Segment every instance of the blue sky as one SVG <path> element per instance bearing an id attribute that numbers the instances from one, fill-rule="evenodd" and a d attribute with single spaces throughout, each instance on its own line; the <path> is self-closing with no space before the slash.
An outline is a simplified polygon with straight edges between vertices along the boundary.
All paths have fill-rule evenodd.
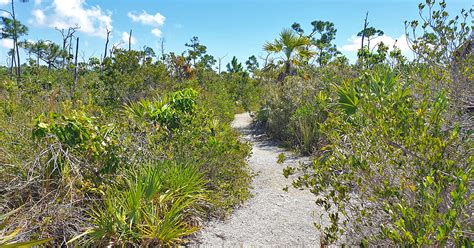
<path id="1" fill-rule="evenodd" d="M 341 51 L 353 61 L 355 57 L 355 50 L 359 43 L 353 36 L 362 29 L 365 12 L 369 11 L 369 24 L 386 32 L 382 40 L 389 43 L 399 39 L 397 43 L 408 56 L 409 50 L 404 43 L 404 20 L 418 19 L 418 1 L 414 0 L 288 0 L 144 0 L 31 0 L 26 4 L 15 0 L 18 18 L 30 28 L 29 35 L 25 38 L 33 40 L 44 39 L 60 42 L 60 33 L 53 28 L 79 24 L 82 30 L 78 33 L 81 39 L 80 54 L 85 57 L 102 55 L 105 41 L 105 25 L 113 30 L 111 43 L 118 43 L 128 35 L 123 34 L 133 28 L 134 49 L 139 49 L 146 45 L 158 52 L 160 38 L 165 38 L 165 52 L 175 51 L 179 53 L 186 49 L 184 45 L 193 36 L 198 36 L 202 44 L 207 45 L 209 53 L 217 58 L 226 56 L 222 62 L 227 63 L 234 55 L 242 62 L 252 55 L 263 56 L 262 46 L 264 42 L 276 38 L 281 29 L 289 26 L 296 21 L 309 31 L 311 20 L 321 20 L 334 22 L 338 31 L 335 43 Z M 472 2 L 464 0 L 447 0 L 449 14 L 456 14 L 463 8 L 472 8 Z M 0 63 L 5 64 L 9 42 L 4 40 L 0 42 Z M 0 0 L 0 8 L 9 8 L 8 0 Z"/>

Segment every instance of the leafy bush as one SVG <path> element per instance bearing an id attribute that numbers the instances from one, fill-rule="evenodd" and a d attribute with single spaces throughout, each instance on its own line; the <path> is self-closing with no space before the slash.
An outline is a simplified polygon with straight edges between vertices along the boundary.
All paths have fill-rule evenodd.
<path id="1" fill-rule="evenodd" d="M 93 123 L 93 118 L 88 117 L 83 113 L 74 111 L 71 116 L 66 116 L 51 112 L 47 115 L 43 114 L 39 115 L 35 120 L 35 124 L 32 131 L 34 140 L 43 140 L 50 145 L 58 142 L 60 148 L 68 150 L 80 152 L 82 156 L 92 163 L 93 162 L 99 163 L 102 167 L 98 169 L 101 174 L 114 172 L 118 164 L 119 159 L 117 154 L 118 146 L 118 142 L 117 137 L 113 130 L 113 125 L 98 125 Z M 53 160 L 59 168 L 51 168 L 50 174 L 54 173 L 56 169 L 60 172 L 63 170 L 61 161 L 64 157 L 57 157 Z M 49 158 L 50 162 L 54 154 L 50 154 Z"/>
<path id="2" fill-rule="evenodd" d="M 469 189 L 469 178 L 473 178 L 472 169 L 472 157 L 467 152 L 472 143 L 467 140 L 464 131 L 458 125 L 448 122 L 445 116 L 449 101 L 444 92 L 436 93 L 435 97 L 429 93 L 429 84 L 424 84 L 424 94 L 420 95 L 412 90 L 413 81 L 407 81 L 388 70 L 379 70 L 364 75 L 351 83 L 334 86 L 339 95 L 337 106 L 322 125 L 322 129 L 326 134 L 329 144 L 322 149 L 322 154 L 314 160 L 312 170 L 294 182 L 296 186 L 309 185 L 313 193 L 319 196 L 316 202 L 330 212 L 331 226 L 322 227 L 327 242 L 331 242 L 338 238 L 341 232 L 346 231 L 354 243 L 359 238 L 363 244 L 368 243 L 380 244 L 381 240 L 392 241 L 387 244 L 422 245 L 456 245 L 467 244 L 468 240 L 469 207 L 472 203 L 472 194 Z"/>
<path id="3" fill-rule="evenodd" d="M 71 102 L 56 98 L 52 105 L 34 105 L 34 109 L 27 105 L 42 100 L 41 93 L 32 93 L 33 99 L 29 100 L 16 86 L 1 91 L 1 126 L 6 132 L 0 132 L 0 140 L 6 143 L 0 150 L 1 154 L 0 163 L 7 165 L 0 167 L 1 181 L 1 212 L 21 207 L 0 230 L 1 235 L 13 233 L 20 225 L 28 227 L 18 232 L 14 241 L 41 240 L 45 238 L 53 238 L 50 244 L 62 244 L 71 239 L 71 244 L 117 244 L 170 245 L 184 242 L 187 236 L 196 231 L 205 218 L 212 216 L 223 216 L 249 196 L 250 173 L 245 160 L 251 151 L 249 146 L 237 140 L 238 134 L 231 129 L 227 117 L 223 120 L 213 112 L 216 105 L 232 103 L 231 98 L 224 97 L 205 104 L 213 109 L 206 109 L 195 90 L 189 89 L 166 93 L 154 100 L 142 100 L 125 105 L 125 111 L 111 111 L 106 107 L 98 106 L 92 98 L 85 105 L 80 101 Z M 122 200 L 141 190 L 134 182 L 158 173 L 160 177 L 153 177 L 163 185 L 154 194 L 165 198 L 142 199 L 138 208 L 147 215 L 135 222 L 133 228 L 125 229 L 130 219 L 124 220 L 130 210 Z M 156 213 L 151 215 L 152 211 L 161 211 L 161 216 Z M 187 185 L 196 189 L 187 191 Z M 108 234 L 103 237 L 98 232 Z M 210 94 L 207 90 L 202 94 Z"/>
<path id="4" fill-rule="evenodd" d="M 320 143 L 324 141 L 324 135 L 320 131 L 320 123 L 324 122 L 328 112 L 327 100 L 328 96 L 326 83 L 322 82 L 320 78 L 316 78 L 308 81 L 298 77 L 287 77 L 283 83 L 278 85 L 268 85 L 268 93 L 265 98 L 265 102 L 257 115 L 257 119 L 264 122 L 268 132 L 272 136 L 283 141 L 289 146 L 296 148 L 303 154 L 310 154 L 319 147 Z"/>
<path id="5" fill-rule="evenodd" d="M 148 159 L 156 159 L 164 157 L 168 159 L 197 165 L 205 174 L 209 188 L 216 191 L 211 198 L 215 204 L 227 211 L 233 206 L 240 203 L 249 196 L 248 186 L 250 182 L 250 172 L 246 165 L 245 159 L 250 153 L 250 147 L 237 140 L 238 134 L 230 128 L 228 124 L 219 120 L 211 112 L 197 106 L 197 96 L 195 91 L 189 89 L 175 93 L 158 101 L 151 101 L 130 105 L 125 110 L 126 114 L 133 119 L 139 118 L 137 122 L 132 122 L 130 128 L 135 131 L 130 136 L 131 143 L 142 143 L 144 138 L 148 140 L 146 145 L 138 146 L 139 150 L 135 150 L 128 152 L 134 154 L 141 154 L 140 157 L 148 157 Z M 166 111 L 166 118 L 159 117 Z"/>
<path id="6" fill-rule="evenodd" d="M 197 92 L 191 89 L 185 89 L 185 90 L 174 92 L 169 98 L 165 97 L 160 101 L 156 101 L 142 100 L 137 103 L 132 103 L 128 106 L 126 106 L 126 111 L 134 117 L 137 117 L 143 120 L 157 123 L 171 130 L 176 129 L 183 125 L 183 121 L 192 114 L 197 108 L 196 100 L 197 96 Z"/>
<path id="7" fill-rule="evenodd" d="M 313 102 L 304 104 L 305 105 L 300 106 L 295 110 L 290 118 L 289 125 L 289 132 L 295 141 L 295 145 L 303 154 L 312 154 L 324 141 L 324 136 L 320 129 L 320 124 L 324 122 L 327 117 L 327 111 L 328 106 L 326 105 L 327 97 L 322 91 L 316 97 L 315 95 Z"/>

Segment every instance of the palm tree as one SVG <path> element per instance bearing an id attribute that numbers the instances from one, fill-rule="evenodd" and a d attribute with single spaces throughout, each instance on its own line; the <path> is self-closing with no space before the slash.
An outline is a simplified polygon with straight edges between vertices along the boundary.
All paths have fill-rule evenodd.
<path id="1" fill-rule="evenodd" d="M 280 32 L 280 37 L 272 42 L 266 42 L 263 47 L 264 50 L 270 53 L 278 53 L 282 52 L 284 55 L 283 62 L 285 67 L 284 72 L 279 78 L 282 79 L 288 75 L 294 73 L 292 70 L 292 65 L 297 65 L 303 61 L 307 61 L 314 53 L 308 49 L 309 44 L 310 46 L 310 41 L 307 37 L 298 35 L 293 31 L 289 29 L 283 29 L 281 33 Z"/>

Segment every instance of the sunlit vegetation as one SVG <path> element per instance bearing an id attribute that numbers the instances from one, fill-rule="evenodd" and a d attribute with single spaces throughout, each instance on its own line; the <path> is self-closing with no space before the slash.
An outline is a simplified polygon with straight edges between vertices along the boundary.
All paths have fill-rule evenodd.
<path id="1" fill-rule="evenodd" d="M 285 167 L 283 175 L 298 174 L 292 186 L 314 192 L 316 204 L 326 211 L 321 217 L 329 220 L 328 226 L 315 222 L 315 235 L 321 235 L 322 245 L 443 246 L 472 246 L 473 124 L 473 53 L 472 9 L 451 17 L 446 11 L 446 3 L 429 0 L 419 5 L 421 21 L 405 21 L 407 39 L 415 55 L 413 59 L 404 57 L 400 49 L 380 43 L 373 48 L 370 43 L 375 37 L 383 35 L 383 31 L 368 25 L 367 14 L 362 31 L 355 30 L 362 39 L 357 61 L 352 65 L 333 43 L 338 31 L 332 22 L 316 20 L 307 25 L 294 22 L 261 47 L 269 55 L 261 62 L 254 55 L 244 62 L 235 57 L 223 68 L 196 36 L 185 44 L 186 50 L 157 55 L 151 47 L 136 50 L 105 46 L 104 57 L 90 57 L 87 62 L 77 62 L 77 26 L 61 32 L 64 43 L 23 40 L 29 29 L 12 15 L 1 18 L 1 37 L 13 39 L 13 47 L 8 56 L 9 66 L 0 66 L 0 245 L 99 246 L 171 246 L 183 244 L 211 218 L 226 218 L 233 209 L 250 197 L 249 189 L 252 176 L 246 161 L 251 152 L 250 144 L 243 142 L 230 125 L 236 113 L 246 111 L 255 112 L 255 125 L 271 137 L 302 154 L 312 156 L 313 162 L 303 167 Z M 28 55 L 27 60 L 22 62 L 18 52 L 22 48 Z M 278 164 L 286 161 L 283 152 L 278 158 Z"/>
<path id="2" fill-rule="evenodd" d="M 315 223 L 323 239 L 323 244 L 375 245 L 390 246 L 445 246 L 470 247 L 472 243 L 472 180 L 473 176 L 472 133 L 473 58 L 472 9 L 453 17 L 447 14 L 445 2 L 425 1 L 419 8 L 422 21 L 406 21 L 406 33 L 415 56 L 414 60 L 406 59 L 397 48 L 391 50 L 382 43 L 370 50 L 369 43 L 374 37 L 384 34 L 381 30 L 368 26 L 366 17 L 364 29 L 358 33 L 363 39 L 356 64 L 350 65 L 343 59 L 325 54 L 327 63 L 307 63 L 308 56 L 299 56 L 298 63 L 291 63 L 295 71 L 280 82 L 265 86 L 270 94 L 265 95 L 262 107 L 257 116 L 257 121 L 264 125 L 268 133 L 286 144 L 314 157 L 312 164 L 306 166 L 293 183 L 293 187 L 309 189 L 316 197 L 316 203 L 328 212 L 322 216 L 329 219 L 330 225 Z M 286 29 L 281 35 L 281 40 L 300 39 L 303 48 L 315 51 L 316 61 L 322 61 L 318 56 L 321 43 L 306 35 L 299 24 L 293 24 L 294 33 L 288 37 Z M 271 70 L 274 74 L 288 72 L 286 64 Z M 320 32 L 323 22 L 314 21 L 312 34 Z M 296 173 L 295 168 L 288 167 L 283 172 L 285 176 Z M 268 43 L 263 49 L 277 51 Z M 311 45 L 306 47 L 307 38 L 311 38 Z"/>
<path id="3" fill-rule="evenodd" d="M 173 53 L 157 56 L 149 46 L 140 51 L 112 48 L 105 58 L 90 58 L 88 63 L 75 63 L 76 55 L 69 48 L 78 45 L 65 38 L 65 47 L 46 41 L 18 42 L 18 49 L 24 49 L 31 55 L 19 74 L 15 65 L 1 68 L 0 103 L 0 161 L 1 215 L 0 244 L 33 245 L 45 243 L 60 245 L 173 245 L 182 244 L 210 218 L 224 218 L 235 207 L 248 198 L 251 173 L 245 162 L 250 153 L 250 146 L 238 140 L 238 135 L 229 125 L 236 111 L 256 109 L 257 81 L 249 76 L 257 66 L 255 57 L 249 61 L 249 71 L 235 61 L 240 68 L 217 74 L 211 67 L 217 62 L 195 36 L 185 52 L 178 56 Z M 3 29 L 4 35 L 9 35 L 10 29 Z M 5 19 L 3 24 L 17 23 Z M 24 32 L 26 28 L 18 26 Z"/>

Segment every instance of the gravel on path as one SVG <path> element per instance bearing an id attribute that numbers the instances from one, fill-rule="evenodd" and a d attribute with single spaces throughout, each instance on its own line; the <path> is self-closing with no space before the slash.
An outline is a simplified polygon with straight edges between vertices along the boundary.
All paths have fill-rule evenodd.
<path id="1" fill-rule="evenodd" d="M 233 127 L 242 133 L 242 139 L 251 143 L 253 147 L 251 156 L 248 162 L 250 167 L 256 174 L 253 180 L 251 192 L 253 197 L 234 211 L 230 217 L 224 221 L 214 220 L 207 224 L 197 235 L 197 239 L 190 247 L 320 247 L 320 234 L 314 226 L 315 222 L 320 224 L 322 210 L 315 203 L 315 196 L 307 190 L 294 189 L 291 185 L 291 179 L 286 179 L 282 174 L 283 168 L 287 165 L 294 165 L 301 161 L 307 162 L 310 158 L 304 157 L 297 157 L 293 155 L 289 151 L 279 147 L 269 140 L 264 140 L 252 134 L 251 125 L 252 119 L 248 113 L 235 115 Z M 288 159 L 283 165 L 277 163 L 277 158 L 280 153 L 284 153 Z M 288 192 L 282 191 L 286 185 L 290 185 Z"/>

